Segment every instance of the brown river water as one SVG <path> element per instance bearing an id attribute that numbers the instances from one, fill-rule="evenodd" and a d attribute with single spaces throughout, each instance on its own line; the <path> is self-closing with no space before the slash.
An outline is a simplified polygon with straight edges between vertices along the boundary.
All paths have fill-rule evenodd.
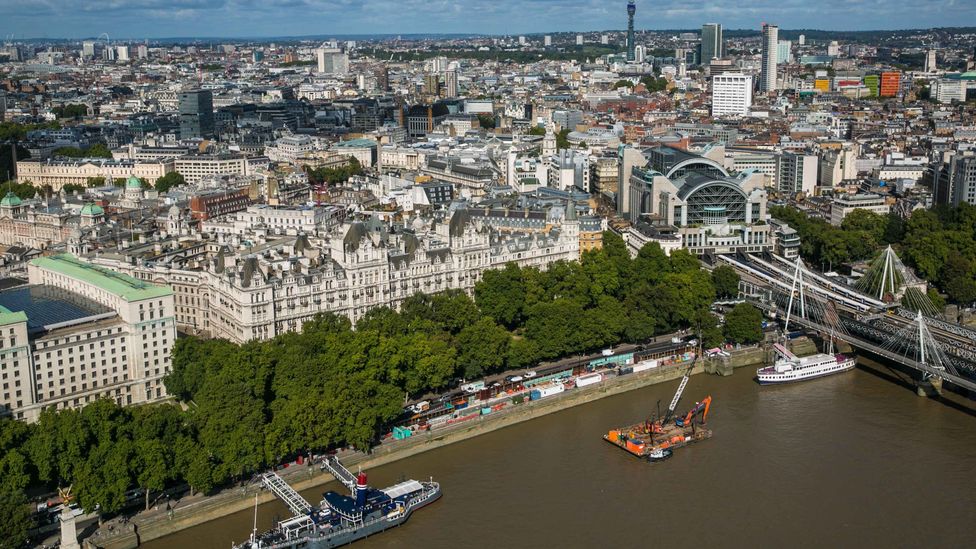
<path id="1" fill-rule="evenodd" d="M 385 488 L 404 477 L 439 480 L 445 493 L 441 500 L 415 513 L 405 525 L 354 544 L 357 549 L 398 548 L 463 548 L 828 547 L 976 547 L 976 403 L 955 396 L 942 401 L 917 397 L 913 390 L 867 368 L 795 385 L 760 387 L 753 381 L 754 369 L 742 368 L 729 378 L 701 375 L 691 378 L 679 411 L 710 394 L 714 397 L 708 424 L 715 434 L 711 439 L 676 451 L 673 459 L 657 464 L 642 462 L 601 439 L 606 430 L 646 419 L 658 404 L 666 408 L 677 386 L 675 381 L 599 400 L 367 471 L 371 485 Z M 229 548 L 232 542 L 244 541 L 252 530 L 253 511 L 245 511 L 143 545 L 151 549 Z M 276 501 L 258 508 L 258 531 L 270 528 L 275 519 L 289 517 L 284 505 Z M 344 489 L 334 483 L 302 493 L 310 502 L 318 502 L 324 489 Z"/>

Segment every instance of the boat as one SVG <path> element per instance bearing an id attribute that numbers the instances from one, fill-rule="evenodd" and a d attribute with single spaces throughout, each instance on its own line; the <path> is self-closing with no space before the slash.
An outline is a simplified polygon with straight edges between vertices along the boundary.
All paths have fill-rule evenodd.
<path id="1" fill-rule="evenodd" d="M 803 357 L 798 357 L 788 350 L 782 345 L 777 343 L 773 346 L 779 357 L 772 365 L 757 369 L 757 379 L 760 384 L 778 384 L 798 382 L 822 377 L 851 370 L 856 364 L 855 358 L 841 354 L 821 353 Z"/>
<path id="2" fill-rule="evenodd" d="M 673 455 L 673 451 L 668 448 L 655 448 L 647 454 L 648 461 L 653 462 L 657 462 L 664 461 L 668 459 Z"/>
<path id="3" fill-rule="evenodd" d="M 712 399 L 710 395 L 694 405 L 689 412 L 683 416 L 674 414 L 678 403 L 689 381 L 691 373 L 701 353 L 700 347 L 695 359 L 686 371 L 670 404 L 666 414 L 662 417 L 652 419 L 633 425 L 610 430 L 602 437 L 608 442 L 639 458 L 653 462 L 662 461 L 672 456 L 673 450 L 711 437 L 713 432 L 705 427 Z"/>
<path id="4" fill-rule="evenodd" d="M 354 476 L 334 457 L 329 457 L 323 466 L 352 491 L 350 496 L 331 491 L 325 493 L 319 507 L 312 507 L 275 473 L 268 473 L 262 477 L 266 486 L 278 496 L 297 515 L 280 523 L 268 532 L 257 534 L 256 527 L 248 541 L 234 546 L 234 549 L 329 549 L 345 545 L 403 524 L 415 511 L 436 501 L 441 495 L 440 485 L 432 480 L 428 482 L 408 480 L 381 490 L 370 487 L 367 482 L 367 475 L 361 472 Z"/>

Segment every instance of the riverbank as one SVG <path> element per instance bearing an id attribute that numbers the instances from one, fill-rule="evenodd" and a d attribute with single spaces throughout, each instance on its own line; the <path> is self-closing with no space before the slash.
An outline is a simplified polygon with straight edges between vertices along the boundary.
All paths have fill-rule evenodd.
<path id="1" fill-rule="evenodd" d="M 545 399 L 509 406 L 498 412 L 432 432 L 421 432 L 403 441 L 389 441 L 375 448 L 370 454 L 355 453 L 339 454 L 342 461 L 350 468 L 373 468 L 428 451 L 606 397 L 677 379 L 683 374 L 686 366 L 681 364 L 624 376 L 612 376 L 602 383 L 568 392 L 559 397 Z M 126 524 L 115 524 L 109 532 L 105 526 L 97 533 L 84 541 L 85 547 L 108 549 L 130 549 L 152 540 L 247 509 L 254 508 L 256 495 L 258 504 L 273 500 L 274 496 L 256 483 L 244 488 L 232 488 L 208 497 L 196 496 L 183 499 L 169 510 L 157 509 L 137 515 Z M 289 468 L 279 472 L 296 490 L 301 491 L 334 481 L 333 476 L 319 470 L 317 464 Z M 696 366 L 691 373 L 698 374 L 704 371 L 703 366 Z"/>

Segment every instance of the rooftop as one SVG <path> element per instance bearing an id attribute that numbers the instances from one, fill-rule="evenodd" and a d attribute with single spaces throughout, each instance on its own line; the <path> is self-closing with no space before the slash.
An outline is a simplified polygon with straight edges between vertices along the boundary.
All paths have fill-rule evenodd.
<path id="1" fill-rule="evenodd" d="M 115 312 L 110 308 L 67 290 L 51 286 L 40 285 L 36 286 L 23 286 L 0 292 L 0 325 L 25 320 L 30 335 L 81 322 L 115 316 Z"/>
<path id="2" fill-rule="evenodd" d="M 32 265 L 78 279 L 118 296 L 127 301 L 138 301 L 172 294 L 172 289 L 167 286 L 155 285 L 117 272 L 107 268 L 86 263 L 69 254 L 60 254 L 52 256 L 38 258 L 31 261 Z"/>

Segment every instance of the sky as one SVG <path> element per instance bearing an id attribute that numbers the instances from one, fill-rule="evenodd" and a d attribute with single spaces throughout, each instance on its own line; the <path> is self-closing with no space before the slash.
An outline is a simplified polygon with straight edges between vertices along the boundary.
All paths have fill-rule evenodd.
<path id="1" fill-rule="evenodd" d="M 316 35 L 444 33 L 513 34 L 548 32 L 626 29 L 626 1 L 620 0 L 96 0 L 0 0 L 0 34 L 5 38 L 90 38 L 106 33 L 113 38 L 308 36 Z M 976 25 L 976 0 L 637 0 L 636 29 L 694 29 L 706 22 L 718 22 L 728 29 L 759 28 L 764 21 L 786 29 L 867 30 Z"/>

